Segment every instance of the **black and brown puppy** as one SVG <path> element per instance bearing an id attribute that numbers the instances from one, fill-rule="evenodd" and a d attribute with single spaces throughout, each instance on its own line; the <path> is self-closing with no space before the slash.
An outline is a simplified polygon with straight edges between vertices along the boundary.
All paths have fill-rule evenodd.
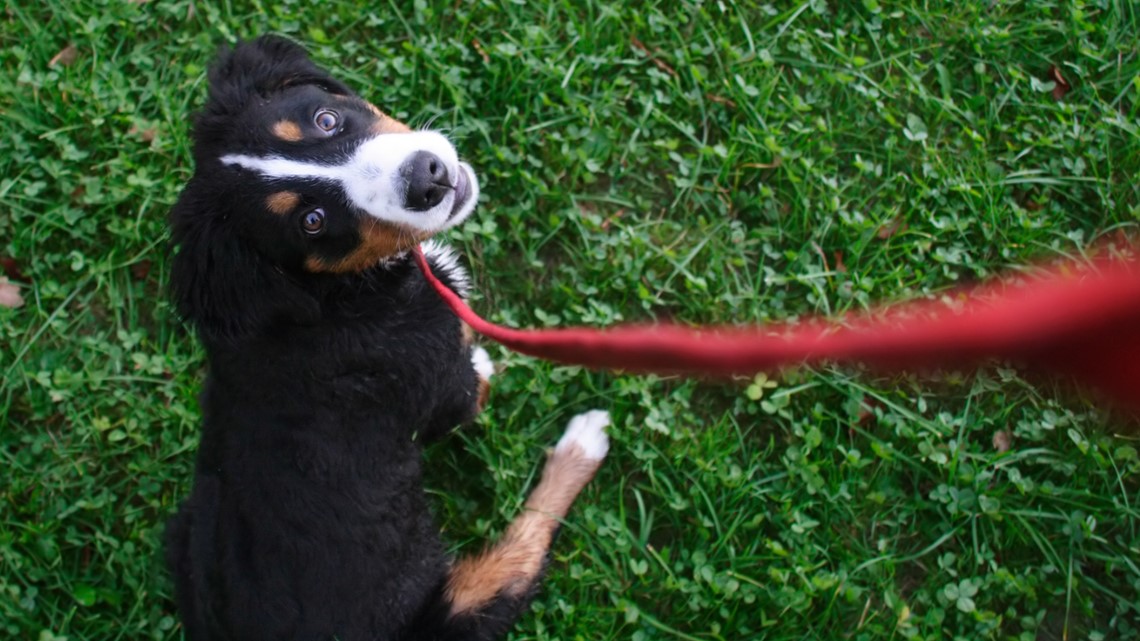
<path id="1" fill-rule="evenodd" d="M 227 51 L 209 74 L 209 99 L 194 126 L 195 173 L 171 214 L 174 241 L 173 290 L 180 312 L 196 326 L 208 352 L 209 370 L 202 397 L 204 421 L 193 491 L 168 528 L 168 558 L 187 637 L 194 641 L 376 641 L 392 639 L 490 639 L 502 634 L 530 602 L 560 520 L 606 455 L 608 415 L 597 410 L 575 417 L 548 461 L 540 482 L 502 540 L 478 556 L 453 562 L 445 555 L 421 485 L 421 448 L 427 442 L 475 416 L 491 367 L 407 257 L 408 249 L 469 216 L 477 202 L 478 179 L 443 135 L 411 129 L 380 111 L 313 64 L 297 44 L 267 36 Z M 430 243 L 424 245 L 437 275 L 462 294 L 468 279 L 451 254 Z"/>

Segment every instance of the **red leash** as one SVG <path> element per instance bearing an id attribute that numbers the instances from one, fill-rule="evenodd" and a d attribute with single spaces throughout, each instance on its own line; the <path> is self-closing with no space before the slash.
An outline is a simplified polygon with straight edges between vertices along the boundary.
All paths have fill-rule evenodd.
<path id="1" fill-rule="evenodd" d="M 672 325 L 622 326 L 609 329 L 571 328 L 547 330 L 517 330 L 494 325 L 475 314 L 459 296 L 434 277 L 418 247 L 414 258 L 432 286 L 456 314 L 473 329 L 515 351 L 561 363 L 627 371 L 716 375 L 749 374 L 791 365 L 823 361 L 862 362 L 879 369 L 931 369 L 948 366 L 968 367 L 988 358 L 1010 359 L 1072 377 L 1096 388 L 1123 407 L 1140 412 L 1140 258 L 1096 260 L 1092 269 L 1070 264 L 1053 269 L 1021 286 L 999 282 L 956 294 L 954 305 L 927 301 L 902 305 L 885 312 L 847 315 L 840 323 L 816 321 L 794 326 L 690 328 Z"/>

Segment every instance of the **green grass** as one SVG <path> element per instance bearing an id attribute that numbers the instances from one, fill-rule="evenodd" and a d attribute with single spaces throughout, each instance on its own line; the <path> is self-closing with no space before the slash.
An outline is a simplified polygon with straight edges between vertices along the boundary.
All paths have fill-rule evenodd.
<path id="1" fill-rule="evenodd" d="M 77 0 L 7 1 L 0 21 L 0 257 L 13 257 L 27 279 L 24 308 L 0 312 L 0 637 L 48 640 L 180 639 L 161 558 L 160 530 L 190 482 L 204 356 L 164 299 L 168 270 L 164 216 L 189 172 L 187 116 L 204 98 L 203 72 L 219 42 L 273 30 L 297 38 L 371 100 L 413 124 L 442 127 L 481 173 L 485 196 L 478 214 L 452 237 L 469 257 L 480 291 L 474 306 L 499 322 L 522 326 L 589 324 L 668 318 L 694 323 L 769 321 L 864 308 L 876 301 L 920 298 L 1049 256 L 1082 256 L 1089 246 L 1135 232 L 1140 216 L 1140 8 L 1131 1 L 806 2 L 757 6 L 739 0 L 606 3 L 590 0 L 348 3 Z M 489 409 L 476 427 L 431 449 L 429 482 L 447 539 L 466 552 L 498 533 L 518 510 L 547 447 L 573 412 L 610 407 L 617 421 L 611 458 L 571 515 L 543 591 L 513 633 L 514 639 L 1140 639 L 1140 466 L 1135 439 L 1090 400 L 1031 385 L 1004 366 L 932 379 L 875 379 L 854 368 L 800 370 L 751 386 L 592 373 L 492 350 L 503 366 Z M 1057 100 L 1049 71 L 1054 65 L 1072 88 Z M 70 42 L 77 48 L 72 64 L 48 64 Z M 1013 436 L 1010 451 L 996 452 L 992 438 L 1002 430 Z"/>

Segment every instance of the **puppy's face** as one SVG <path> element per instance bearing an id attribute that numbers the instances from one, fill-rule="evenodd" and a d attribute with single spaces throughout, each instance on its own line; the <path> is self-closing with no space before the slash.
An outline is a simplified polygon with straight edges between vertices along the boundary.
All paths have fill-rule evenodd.
<path id="1" fill-rule="evenodd" d="M 275 38 L 240 45 L 212 76 L 210 104 L 196 131 L 199 173 L 211 174 L 241 232 L 270 261 L 284 268 L 337 273 L 362 271 L 465 219 L 474 209 L 480 187 L 471 166 L 460 161 L 454 146 L 442 135 L 429 131 L 414 131 L 356 95 L 311 62 L 297 46 Z"/>

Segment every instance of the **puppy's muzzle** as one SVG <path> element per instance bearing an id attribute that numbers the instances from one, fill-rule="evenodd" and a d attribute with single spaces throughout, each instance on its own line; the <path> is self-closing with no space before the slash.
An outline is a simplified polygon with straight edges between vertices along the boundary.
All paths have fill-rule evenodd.
<path id="1" fill-rule="evenodd" d="M 453 184 L 446 166 L 442 159 L 429 151 L 418 151 L 413 154 L 401 165 L 399 172 L 406 182 L 407 188 L 404 200 L 404 209 L 420 212 L 432 209 L 441 203 L 448 192 L 456 188 Z"/>

